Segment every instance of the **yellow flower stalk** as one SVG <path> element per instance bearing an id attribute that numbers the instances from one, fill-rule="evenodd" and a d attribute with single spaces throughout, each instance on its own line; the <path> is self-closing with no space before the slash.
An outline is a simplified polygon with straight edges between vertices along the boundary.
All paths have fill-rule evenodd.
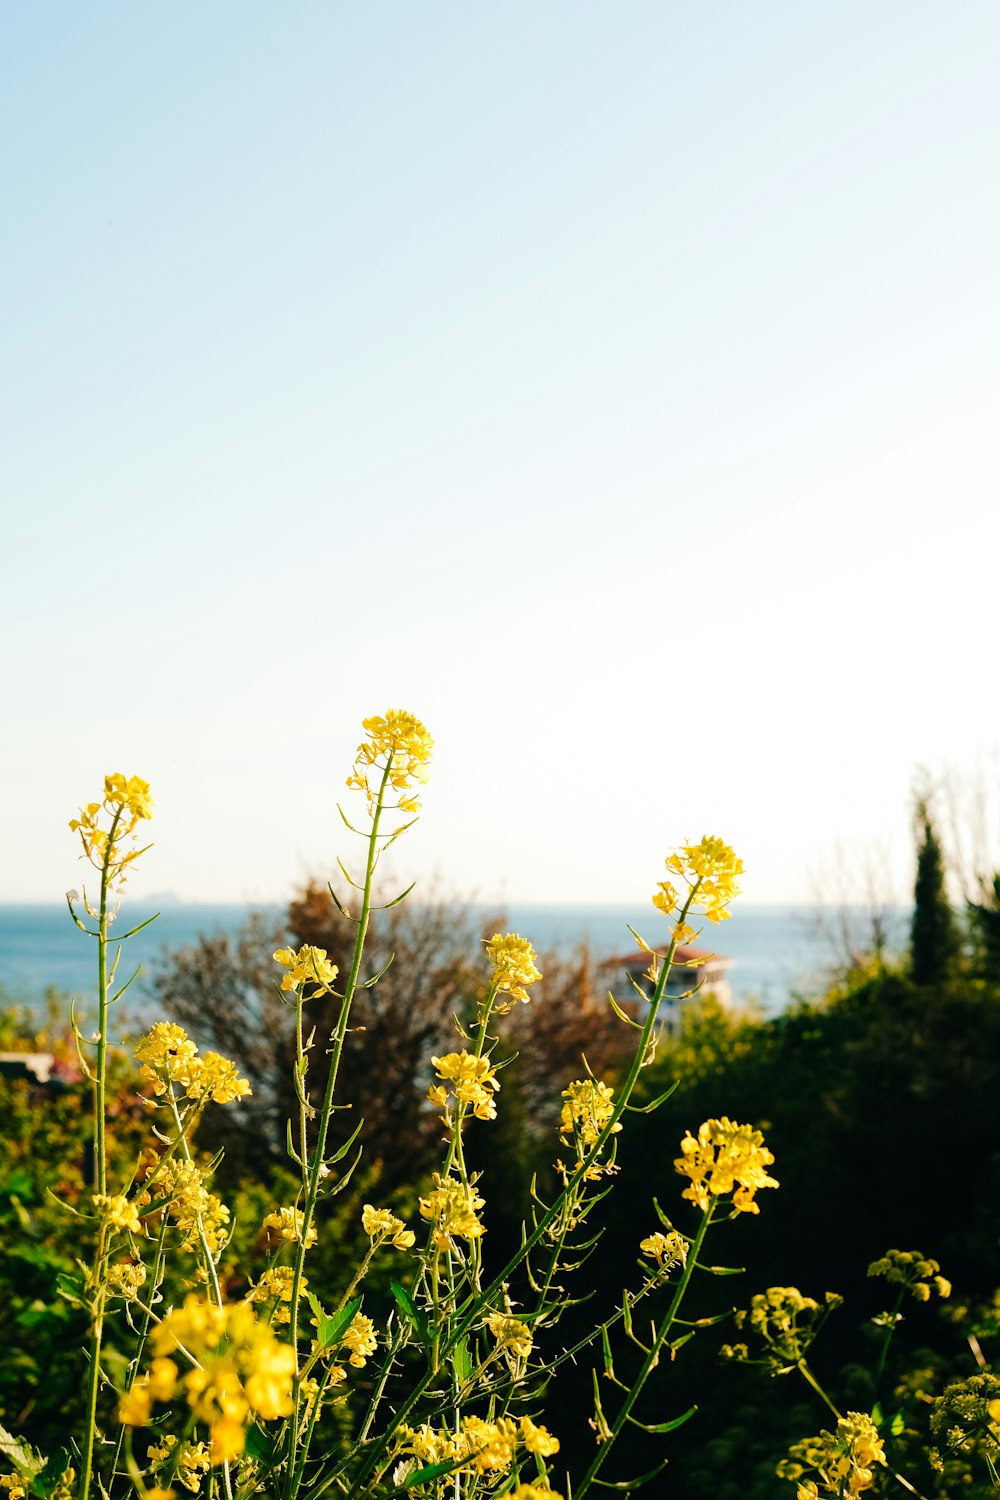
<path id="1" fill-rule="evenodd" d="M 493 985 L 497 991 L 508 994 L 511 1002 L 529 1003 L 528 988 L 543 977 L 536 965 L 536 955 L 531 943 L 514 932 L 504 935 L 497 933 L 485 942 L 487 955 L 494 969 Z M 501 1004 L 497 1008 L 501 1014 L 510 1009 L 510 1004 Z"/>

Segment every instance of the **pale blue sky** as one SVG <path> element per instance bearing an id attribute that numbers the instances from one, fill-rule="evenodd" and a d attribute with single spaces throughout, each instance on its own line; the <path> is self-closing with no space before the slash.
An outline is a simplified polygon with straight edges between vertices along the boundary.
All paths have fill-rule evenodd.
<path id="1" fill-rule="evenodd" d="M 809 874 L 836 844 L 887 843 L 891 877 L 906 896 L 908 790 L 915 765 L 967 765 L 994 746 L 1000 220 L 1000 8 L 990 3 L 542 3 L 87 5 L 21 0 L 0 11 L 4 479 L 4 847 L 0 900 L 55 898 L 80 877 L 64 822 L 110 768 L 148 777 L 159 800 L 155 850 L 137 883 L 195 899 L 276 899 L 344 847 L 335 806 L 364 714 L 402 705 L 422 716 L 439 744 L 424 820 L 407 841 L 407 872 L 439 870 L 456 890 L 519 900 L 645 900 L 671 844 L 712 831 L 745 856 L 748 899 L 809 899 Z"/>

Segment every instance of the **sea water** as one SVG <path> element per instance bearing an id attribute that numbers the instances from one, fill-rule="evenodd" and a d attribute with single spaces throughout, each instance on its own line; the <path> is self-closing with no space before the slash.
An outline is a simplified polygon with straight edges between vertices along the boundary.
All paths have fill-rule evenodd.
<path id="1" fill-rule="evenodd" d="M 836 925 L 828 909 L 812 906 L 736 906 L 730 920 L 716 927 L 706 925 L 696 945 L 732 959 L 727 975 L 735 1002 L 757 1001 L 766 1013 L 780 1012 L 794 998 L 822 994 L 825 978 L 844 954 L 838 953 L 828 934 Z M 48 988 L 84 1001 L 96 994 L 96 943 L 76 929 L 65 906 L 0 904 L 0 1003 L 21 1003 L 37 1009 Z M 528 938 L 540 954 L 549 951 L 566 957 L 585 943 L 594 961 L 636 953 L 628 928 L 629 922 L 653 945 L 667 940 L 667 923 L 651 907 L 642 912 L 631 906 L 535 905 L 508 903 L 504 928 Z M 127 943 L 117 979 L 122 983 L 138 964 L 142 969 L 129 994 L 131 1013 L 148 1015 L 152 1000 L 143 982 L 170 952 L 193 944 L 200 935 L 234 934 L 250 913 L 247 906 L 173 903 L 163 909 L 155 922 Z M 905 943 L 907 912 L 895 913 L 892 936 L 897 948 Z M 275 906 L 256 909 L 279 929 L 283 910 Z M 132 926 L 152 914 L 138 905 L 127 913 Z M 472 907 L 468 915 L 474 924 L 494 909 Z M 863 932 L 863 913 L 858 913 L 856 927 Z"/>

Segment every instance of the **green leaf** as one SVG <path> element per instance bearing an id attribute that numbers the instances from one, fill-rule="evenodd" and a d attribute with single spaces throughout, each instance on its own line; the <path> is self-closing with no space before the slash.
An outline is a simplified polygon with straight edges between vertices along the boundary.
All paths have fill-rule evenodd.
<path id="1" fill-rule="evenodd" d="M 470 1377 L 473 1365 L 467 1338 L 463 1337 L 453 1349 L 451 1355 L 452 1362 L 456 1375 L 460 1382 L 464 1384 Z"/>
<path id="2" fill-rule="evenodd" d="M 83 1308 L 88 1306 L 86 1295 L 86 1284 L 84 1278 L 67 1272 L 62 1272 L 56 1278 L 56 1284 L 59 1295 L 72 1305 Z"/>
<path id="3" fill-rule="evenodd" d="M 45 1500 L 55 1491 L 69 1464 L 70 1455 L 66 1449 L 60 1448 L 32 1478 L 29 1487 L 29 1493 Z"/>
<path id="4" fill-rule="evenodd" d="M 318 1327 L 318 1343 L 322 1349 L 338 1344 L 341 1340 L 341 1336 L 349 1325 L 360 1308 L 363 1300 L 361 1296 L 352 1299 L 338 1312 L 332 1316 L 326 1314 L 312 1294 L 307 1293 L 317 1315 Z"/>
<path id="5" fill-rule="evenodd" d="M 893 1416 L 890 1425 L 890 1432 L 893 1437 L 898 1436 L 904 1431 L 905 1425 L 905 1421 L 902 1411 L 897 1411 Z"/>
<path id="6" fill-rule="evenodd" d="M 273 1440 L 260 1428 L 255 1425 L 251 1425 L 246 1429 L 245 1438 L 245 1452 L 251 1459 L 260 1460 L 270 1463 L 273 1459 L 274 1445 Z"/>
<path id="7" fill-rule="evenodd" d="M 409 1324 L 423 1347 L 429 1347 L 430 1343 L 428 1320 L 426 1314 L 418 1309 L 408 1291 L 396 1281 L 390 1281 L 390 1287 L 393 1297 L 400 1312 Z"/>
<path id="8" fill-rule="evenodd" d="M 20 1440 L 0 1425 L 0 1452 L 23 1477 L 32 1477 L 45 1467 L 46 1461 L 42 1455 L 28 1444 Z"/>
<path id="9" fill-rule="evenodd" d="M 641 1422 L 632 1417 L 628 1418 L 633 1424 L 652 1434 L 664 1434 L 674 1431 L 688 1421 L 697 1412 L 697 1406 L 693 1405 L 685 1412 L 679 1416 L 661 1423 L 649 1424 Z"/>
<path id="10" fill-rule="evenodd" d="M 452 1472 L 457 1468 L 459 1460 L 444 1461 L 419 1469 L 403 1481 L 399 1488 L 405 1490 Z"/>

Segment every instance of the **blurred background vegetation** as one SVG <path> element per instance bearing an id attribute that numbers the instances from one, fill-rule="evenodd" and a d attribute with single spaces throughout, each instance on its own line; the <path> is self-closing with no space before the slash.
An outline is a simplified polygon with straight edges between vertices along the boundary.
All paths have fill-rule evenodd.
<path id="1" fill-rule="evenodd" d="M 946 897 L 944 861 L 929 796 L 916 797 L 914 910 L 907 954 L 855 953 L 825 992 L 767 1020 L 702 996 L 689 1002 L 643 1077 L 647 1099 L 680 1082 L 656 1114 L 630 1116 L 619 1144 L 620 1172 L 596 1216 L 601 1241 L 568 1287 L 583 1299 L 552 1337 L 551 1355 L 612 1313 L 621 1287 L 639 1285 L 638 1241 L 658 1228 L 653 1198 L 682 1230 L 692 1228 L 672 1163 L 685 1130 L 721 1114 L 759 1126 L 775 1156 L 780 1191 L 765 1195 L 760 1212 L 719 1227 L 708 1258 L 746 1269 L 743 1277 L 695 1281 L 696 1316 L 720 1313 L 772 1285 L 793 1285 L 820 1301 L 828 1290 L 845 1296 L 814 1349 L 814 1365 L 842 1411 L 880 1409 L 895 1426 L 908 1477 L 923 1496 L 993 1494 L 982 1451 L 931 1469 L 927 1456 L 931 1405 L 952 1379 L 990 1371 L 1000 1329 L 1000 1200 L 1000 878 L 983 872 L 959 909 Z M 0 1009 L 0 1053 L 50 1052 L 59 1062 L 48 1084 L 8 1062 L 0 1079 L 0 1294 L 6 1353 L 0 1364 L 0 1423 L 45 1449 L 72 1428 L 80 1396 L 82 1317 L 58 1291 L 87 1249 L 87 1224 L 71 1212 L 88 1194 L 89 1089 L 79 1073 L 61 997 L 52 995 L 46 1024 L 11 1003 Z M 347 1190 L 328 1204 L 310 1274 L 321 1296 L 342 1290 L 362 1252 L 361 1204 L 372 1200 L 412 1219 L 418 1192 L 437 1163 L 438 1119 L 426 1103 L 432 1057 L 456 1046 L 455 1020 L 471 1017 L 486 969 L 468 942 L 469 914 L 433 901 L 380 914 L 366 958 L 371 974 L 392 960 L 377 988 L 360 992 L 345 1055 L 337 1128 L 345 1141 L 363 1116 L 365 1155 Z M 239 1063 L 255 1090 L 252 1102 L 208 1116 L 203 1129 L 205 1155 L 226 1147 L 216 1182 L 234 1211 L 234 1234 L 222 1268 L 231 1295 L 243 1294 L 263 1215 L 292 1191 L 285 1169 L 285 1121 L 292 1107 L 293 1016 L 274 986 L 273 949 L 286 943 L 319 945 L 342 965 L 354 933 L 319 882 L 296 893 L 281 924 L 252 916 L 238 935 L 207 938 L 166 958 L 151 979 L 160 1012 Z M 502 1073 L 499 1119 L 488 1127 L 472 1121 L 467 1142 L 487 1203 L 486 1268 L 500 1266 L 517 1242 L 534 1183 L 544 1197 L 550 1186 L 561 1091 L 584 1066 L 613 1082 L 629 1038 L 605 1000 L 609 976 L 582 950 L 572 959 L 544 956 L 539 997 L 504 1020 L 516 1064 Z M 640 1417 L 661 1422 L 698 1403 L 696 1416 L 668 1439 L 630 1441 L 617 1463 L 638 1475 L 667 1453 L 669 1493 L 695 1500 L 750 1500 L 793 1493 L 773 1472 L 789 1444 L 830 1424 L 829 1414 L 799 1378 L 722 1360 L 719 1349 L 737 1338 L 731 1318 L 705 1329 L 651 1380 Z M 916 1249 L 936 1259 L 956 1290 L 950 1301 L 908 1304 L 882 1382 L 872 1385 L 880 1331 L 871 1320 L 893 1302 L 884 1283 L 867 1278 L 867 1266 L 889 1248 Z M 558 1367 L 541 1401 L 571 1471 L 592 1451 L 592 1357 Z M 116 1055 L 111 1113 L 112 1178 L 127 1182 L 149 1132 L 136 1069 L 123 1047 Z M 365 1310 L 384 1323 L 389 1304 L 378 1265 Z M 318 1039 L 331 1029 L 330 998 L 309 1006 Z M 316 1043 L 311 1078 L 321 1087 L 323 1051 Z"/>

